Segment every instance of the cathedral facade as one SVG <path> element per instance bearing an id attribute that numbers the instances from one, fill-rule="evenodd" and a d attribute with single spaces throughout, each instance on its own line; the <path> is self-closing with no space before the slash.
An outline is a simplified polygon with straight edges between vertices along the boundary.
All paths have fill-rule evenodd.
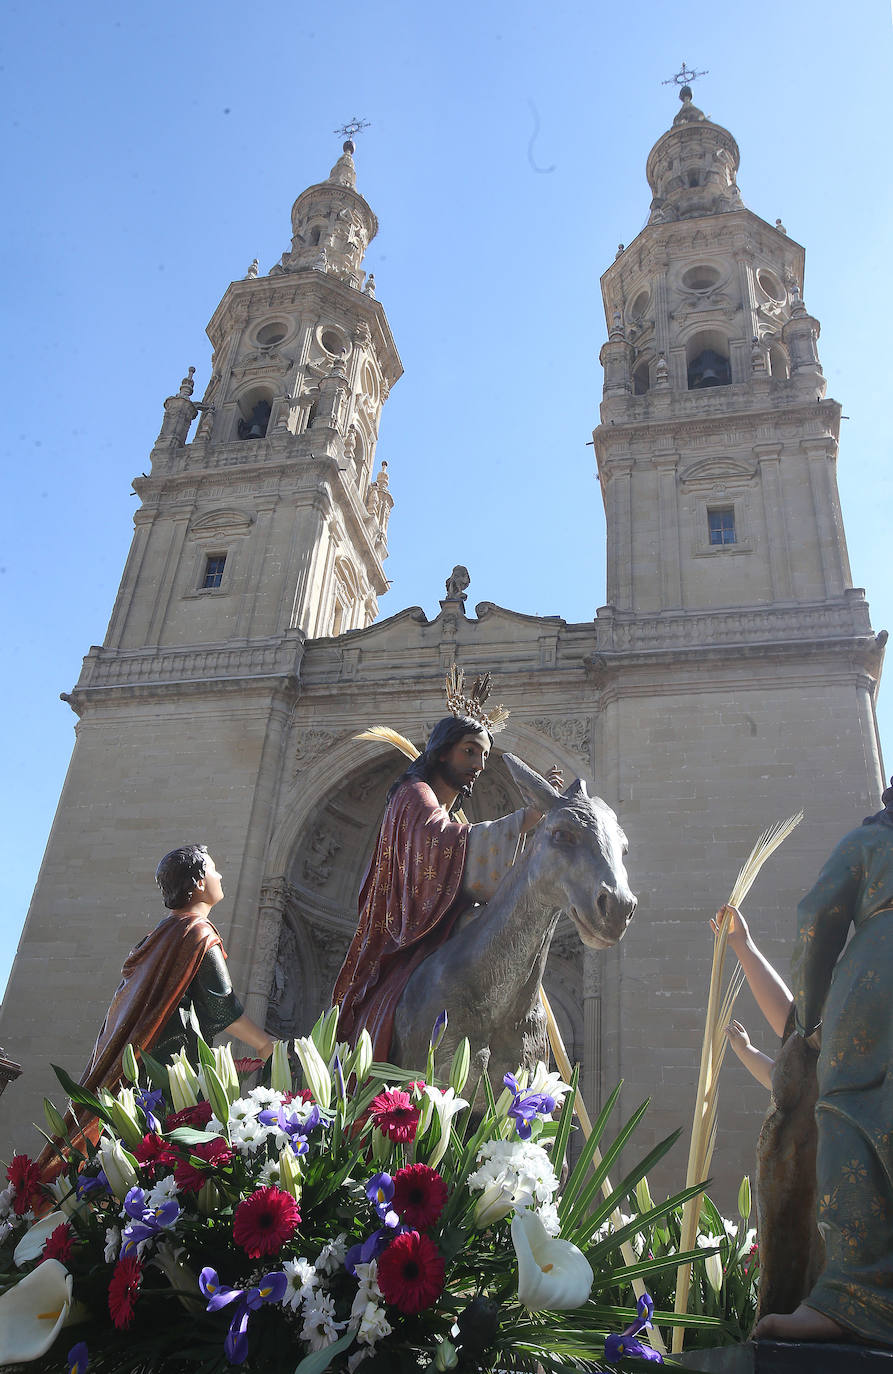
<path id="1" fill-rule="evenodd" d="M 863 590 L 852 587 L 835 477 L 840 405 L 828 398 L 817 347 L 819 324 L 803 302 L 804 248 L 746 208 L 737 187 L 738 149 L 732 134 L 704 117 L 684 87 L 679 114 L 648 155 L 649 222 L 604 273 L 603 402 L 593 437 L 607 522 L 607 598 L 591 621 L 578 625 L 479 602 L 469 615 L 462 577 L 452 578 L 434 620 L 416 606 L 378 621 L 392 499 L 387 468 L 375 455 L 381 409 L 403 370 L 383 307 L 361 264 L 378 221 L 358 189 L 350 140 L 326 180 L 303 191 L 292 208 L 292 246 L 271 270 L 230 284 L 209 325 L 212 379 L 199 403 L 190 372 L 165 406 L 148 476 L 138 478 L 134 537 L 104 643 L 91 649 L 68 700 L 78 719 L 76 745 L 4 1002 L 0 1041 L 24 1071 L 2 1100 L 2 1153 L 30 1147 L 27 1128 L 54 1087 L 49 1061 L 80 1071 L 128 951 L 159 906 L 150 879 L 159 856 L 184 840 L 205 840 L 223 870 L 228 900 L 215 913 L 248 1015 L 281 1036 L 304 1032 L 325 1005 L 356 923 L 356 898 L 388 787 L 404 764 L 390 746 L 353 739 L 372 723 L 390 725 L 420 745 L 444 709 L 442 683 L 451 664 L 493 673 L 512 716 L 474 796 L 472 820 L 503 814 L 520 804 L 498 751 L 508 749 L 542 772 L 555 762 L 615 806 L 630 840 L 629 872 L 640 910 L 623 943 L 608 952 L 585 950 L 564 917 L 551 950 L 545 984 L 592 1110 L 622 1076 L 625 1112 L 652 1097 L 642 1147 L 691 1121 L 712 944 L 708 922 L 764 825 L 804 808 L 806 819 L 762 874 L 748 914 L 764 950 L 784 970 L 797 902 L 838 837 L 878 804 L 882 776 L 874 708 L 885 636 L 874 635 Z M 716 1173 L 721 1189 L 749 1169 L 765 1094 L 733 1060 L 727 1073 Z M 682 1186 L 685 1159 L 666 1165 L 668 1185 Z"/>

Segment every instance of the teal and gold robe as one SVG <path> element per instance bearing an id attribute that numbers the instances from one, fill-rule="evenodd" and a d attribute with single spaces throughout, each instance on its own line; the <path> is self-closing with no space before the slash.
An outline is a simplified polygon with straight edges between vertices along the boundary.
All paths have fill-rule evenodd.
<path id="1" fill-rule="evenodd" d="M 814 887 L 798 906 L 799 934 L 792 961 L 792 982 L 799 1031 L 808 1035 L 821 1021 L 822 1047 L 818 1063 L 818 1102 L 817 1199 L 818 1223 L 826 1244 L 827 1264 L 805 1302 L 872 1344 L 893 1346 L 893 814 L 888 810 L 843 838 L 827 862 Z"/>

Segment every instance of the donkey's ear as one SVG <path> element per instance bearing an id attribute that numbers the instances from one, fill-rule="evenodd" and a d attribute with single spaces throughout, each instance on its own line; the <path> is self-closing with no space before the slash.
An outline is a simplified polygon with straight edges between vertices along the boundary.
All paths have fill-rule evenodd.
<path id="1" fill-rule="evenodd" d="M 580 800 L 590 800 L 585 781 L 583 778 L 578 777 L 566 787 L 563 795 L 568 799 L 573 801 Z"/>
<path id="2" fill-rule="evenodd" d="M 545 814 L 555 806 L 561 795 L 548 781 L 518 758 L 510 753 L 503 753 L 502 758 L 519 790 L 526 805 Z"/>

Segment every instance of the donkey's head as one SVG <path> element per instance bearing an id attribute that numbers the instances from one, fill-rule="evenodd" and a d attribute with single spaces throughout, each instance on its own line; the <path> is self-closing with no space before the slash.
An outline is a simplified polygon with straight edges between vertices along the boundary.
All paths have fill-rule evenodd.
<path id="1" fill-rule="evenodd" d="M 539 902 L 569 910 L 583 943 L 594 948 L 609 947 L 621 939 L 635 911 L 637 900 L 630 890 L 624 860 L 628 842 L 613 810 L 601 798 L 588 796 L 584 780 L 577 778 L 561 794 L 544 778 L 510 753 L 505 753 L 504 760 L 527 805 L 544 813 L 544 818 L 533 834 L 529 860 L 531 885 Z"/>

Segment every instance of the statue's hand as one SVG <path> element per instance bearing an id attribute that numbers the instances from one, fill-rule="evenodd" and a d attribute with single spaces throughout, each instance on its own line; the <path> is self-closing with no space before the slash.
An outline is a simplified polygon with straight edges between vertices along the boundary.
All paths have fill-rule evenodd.
<path id="1" fill-rule="evenodd" d="M 557 791 L 562 792 L 564 788 L 564 777 L 563 772 L 558 765 L 552 765 L 545 775 L 546 779 Z"/>
<path id="2" fill-rule="evenodd" d="M 728 935 L 728 943 L 739 958 L 750 937 L 749 927 L 743 916 L 737 908 L 726 904 L 721 908 L 710 922 L 714 934 L 719 934 L 719 924 L 726 914 L 730 912 L 730 921 Z"/>
<path id="3" fill-rule="evenodd" d="M 728 1025 L 725 1032 L 731 1047 L 740 1059 L 752 1048 L 746 1028 L 734 1019 Z"/>

